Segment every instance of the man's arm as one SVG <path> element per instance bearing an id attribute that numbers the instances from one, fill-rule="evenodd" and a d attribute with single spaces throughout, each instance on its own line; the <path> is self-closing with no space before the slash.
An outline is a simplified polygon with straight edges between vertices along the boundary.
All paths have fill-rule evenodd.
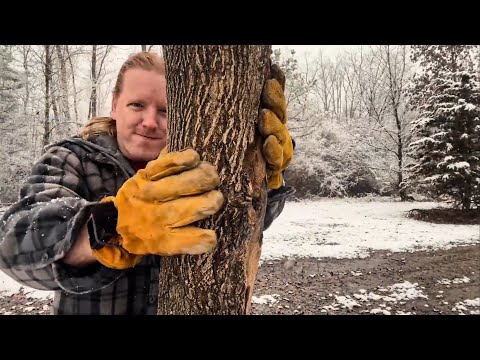
<path id="1" fill-rule="evenodd" d="M 264 231 L 268 229 L 273 222 L 282 212 L 284 208 L 286 200 L 288 197 L 295 193 L 295 188 L 291 186 L 285 185 L 285 181 L 283 181 L 283 186 L 277 189 L 268 190 L 267 197 L 267 205 L 264 222 Z"/>
<path id="2" fill-rule="evenodd" d="M 85 242 L 88 238 L 85 233 L 85 225 L 96 202 L 87 201 L 83 192 L 86 187 L 80 159 L 73 151 L 64 147 L 57 146 L 49 149 L 37 162 L 33 167 L 31 175 L 22 187 L 19 200 L 8 209 L 0 221 L 0 269 L 15 280 L 27 286 L 43 290 L 62 290 L 73 293 L 85 293 L 100 289 L 112 283 L 122 275 L 123 271 L 113 270 L 94 262 L 90 262 L 90 256 L 85 248 Z M 84 265 L 91 264 L 85 272 L 69 264 Z M 63 260 L 65 254 L 69 254 L 66 264 Z"/>

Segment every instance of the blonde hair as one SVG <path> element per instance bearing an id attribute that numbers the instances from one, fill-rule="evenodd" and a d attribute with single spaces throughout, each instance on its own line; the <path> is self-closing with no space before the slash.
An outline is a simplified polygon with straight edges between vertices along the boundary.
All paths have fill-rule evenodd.
<path id="1" fill-rule="evenodd" d="M 165 67 L 164 58 L 153 52 L 143 51 L 132 55 L 124 62 L 118 73 L 116 83 L 112 93 L 113 99 L 118 98 L 123 88 L 124 77 L 126 72 L 130 69 L 140 69 L 148 71 L 154 71 L 162 75 L 165 75 Z M 110 117 L 95 117 L 90 120 L 80 132 L 80 136 L 85 140 L 94 135 L 105 134 L 116 136 L 116 121 Z"/>

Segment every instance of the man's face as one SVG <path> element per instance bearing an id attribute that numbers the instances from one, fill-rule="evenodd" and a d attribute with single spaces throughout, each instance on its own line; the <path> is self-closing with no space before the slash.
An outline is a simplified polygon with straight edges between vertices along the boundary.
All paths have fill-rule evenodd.
<path id="1" fill-rule="evenodd" d="M 116 122 L 118 145 L 124 156 L 133 161 L 149 161 L 157 158 L 162 149 L 166 146 L 167 116 L 166 110 L 167 104 L 165 76 L 153 71 L 148 71 L 140 69 L 130 69 L 125 72 L 122 91 L 117 98 L 113 99 L 111 116 Z"/>

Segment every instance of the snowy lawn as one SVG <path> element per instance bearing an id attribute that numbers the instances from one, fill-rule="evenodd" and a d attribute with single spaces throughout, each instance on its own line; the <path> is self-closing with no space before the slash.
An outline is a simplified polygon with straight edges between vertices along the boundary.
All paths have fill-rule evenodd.
<path id="1" fill-rule="evenodd" d="M 416 208 L 422 209 L 439 207 L 439 204 L 430 202 L 420 202 L 370 201 L 366 199 L 328 199 L 316 201 L 289 202 L 282 213 L 265 233 L 262 249 L 262 261 L 287 257 L 312 257 L 321 258 L 325 257 L 346 258 L 367 257 L 371 251 L 384 250 L 395 252 L 422 250 L 446 249 L 456 246 L 480 243 L 480 225 L 449 225 L 428 223 L 406 218 L 405 214 L 410 210 Z"/>
<path id="2" fill-rule="evenodd" d="M 418 202 L 370 201 L 366 199 L 327 199 L 317 201 L 289 202 L 280 216 L 264 234 L 261 261 L 286 257 L 313 257 L 320 258 L 327 257 L 344 258 L 367 257 L 371 251 L 386 250 L 393 252 L 424 250 L 474 244 L 480 242 L 480 227 L 476 225 L 453 225 L 433 224 L 405 218 L 406 212 L 414 208 L 430 208 L 440 206 L 435 203 Z M 6 295 L 19 291 L 21 285 L 12 280 L 0 272 L 0 294 Z M 24 288 L 25 292 L 31 292 L 32 297 L 41 297 L 52 296 L 47 292 Z M 0 216 L 5 209 L 0 209 Z"/>

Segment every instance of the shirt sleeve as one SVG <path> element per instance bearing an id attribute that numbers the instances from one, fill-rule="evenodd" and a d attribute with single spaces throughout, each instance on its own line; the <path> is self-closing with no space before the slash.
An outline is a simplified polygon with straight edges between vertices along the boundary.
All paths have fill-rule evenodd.
<path id="1" fill-rule="evenodd" d="M 60 261 L 69 250 L 90 215 L 90 208 L 98 203 L 85 200 L 88 192 L 80 160 L 74 152 L 64 147 L 54 146 L 41 157 L 33 167 L 31 175 L 22 186 L 19 200 L 8 209 L 0 220 L 0 270 L 24 285 L 41 290 L 62 290 L 73 293 L 84 293 L 98 290 L 110 284 L 120 277 L 124 271 L 107 268 L 99 263 L 85 268 L 73 268 Z"/>

